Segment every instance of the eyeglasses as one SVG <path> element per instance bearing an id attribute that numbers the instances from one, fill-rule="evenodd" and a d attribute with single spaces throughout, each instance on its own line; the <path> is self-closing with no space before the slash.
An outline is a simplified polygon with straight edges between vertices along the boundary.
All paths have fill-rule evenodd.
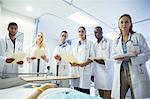
<path id="1" fill-rule="evenodd" d="M 83 33 L 85 31 L 78 31 L 79 33 L 82 32 Z"/>

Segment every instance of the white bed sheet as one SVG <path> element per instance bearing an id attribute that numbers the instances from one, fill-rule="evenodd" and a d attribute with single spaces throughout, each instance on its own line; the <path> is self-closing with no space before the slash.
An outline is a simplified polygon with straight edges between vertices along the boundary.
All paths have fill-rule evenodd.
<path id="1" fill-rule="evenodd" d="M 4 89 L 0 89 L 0 99 L 25 99 L 36 90 L 33 88 L 28 88 L 22 87 L 28 84 L 26 84 L 24 85 L 18 86 L 10 88 Z"/>

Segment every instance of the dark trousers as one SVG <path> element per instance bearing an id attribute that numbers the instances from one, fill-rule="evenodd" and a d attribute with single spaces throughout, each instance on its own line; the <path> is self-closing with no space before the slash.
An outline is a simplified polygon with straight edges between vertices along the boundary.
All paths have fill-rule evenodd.
<path id="1" fill-rule="evenodd" d="M 130 87 L 131 93 L 131 99 L 134 99 L 134 95 L 132 86 L 130 73 L 129 69 L 129 65 L 128 67 L 124 69 L 125 68 L 121 68 L 120 77 L 120 99 L 125 99 L 127 92 L 129 89 Z"/>
<path id="2" fill-rule="evenodd" d="M 78 87 L 74 87 L 74 89 L 84 93 L 90 94 L 90 90 L 88 89 L 83 89 Z"/>

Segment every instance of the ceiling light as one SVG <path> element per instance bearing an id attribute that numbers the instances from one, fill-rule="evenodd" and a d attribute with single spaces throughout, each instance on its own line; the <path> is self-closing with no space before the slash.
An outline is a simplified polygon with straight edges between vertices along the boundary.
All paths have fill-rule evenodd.
<path id="1" fill-rule="evenodd" d="M 31 6 L 27 6 L 26 9 L 28 11 L 32 11 L 32 7 Z"/>
<path id="2" fill-rule="evenodd" d="M 88 27 L 94 26 L 94 25 L 98 24 L 98 23 L 84 15 L 78 12 L 75 12 L 75 13 L 67 17 L 69 19 L 82 25 Z"/>

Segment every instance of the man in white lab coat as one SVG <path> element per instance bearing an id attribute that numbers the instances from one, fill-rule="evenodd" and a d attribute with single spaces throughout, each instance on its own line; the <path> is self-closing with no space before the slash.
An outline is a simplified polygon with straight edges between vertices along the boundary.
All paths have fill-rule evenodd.
<path id="1" fill-rule="evenodd" d="M 103 32 L 101 27 L 100 26 L 96 26 L 94 30 L 94 34 L 97 39 L 97 41 L 95 43 L 95 51 L 94 49 L 96 57 L 94 60 L 95 61 L 94 74 L 94 80 L 95 88 L 99 90 L 99 92 L 100 96 L 104 98 L 105 99 L 111 99 L 111 91 L 112 87 L 113 73 L 113 63 L 110 59 L 111 47 L 111 40 L 107 39 L 103 37 Z"/>
<path id="2" fill-rule="evenodd" d="M 71 65 L 77 67 L 76 70 L 77 68 L 79 73 L 80 79 L 74 80 L 73 79 L 72 84 L 76 90 L 89 94 L 90 94 L 90 89 L 89 91 L 90 87 L 91 79 L 92 65 L 89 63 L 93 62 L 88 58 L 90 57 L 94 57 L 95 55 L 93 49 L 94 51 L 94 46 L 93 42 L 90 41 L 86 39 L 86 31 L 85 27 L 82 26 L 78 28 L 79 41 L 78 41 L 74 47 L 73 51 L 73 55 L 77 58 L 78 62 L 79 63 L 71 63 Z"/>
<path id="3" fill-rule="evenodd" d="M 55 72 L 54 71 L 55 76 L 70 76 L 71 71 L 71 67 L 69 63 L 68 62 L 63 60 L 61 56 L 62 55 L 66 55 L 71 54 L 72 50 L 71 52 L 71 47 L 68 43 L 67 41 L 68 35 L 67 31 L 62 31 L 60 35 L 60 44 L 57 46 L 56 47 L 53 54 L 53 56 L 54 60 L 55 58 L 54 63 L 56 67 L 54 68 L 53 66 L 52 68 Z M 69 87 L 69 82 L 67 81 L 60 81 L 63 83 L 59 83 L 64 85 L 62 86 Z"/>
<path id="4" fill-rule="evenodd" d="M 23 63 L 23 61 L 19 61 L 15 64 L 11 64 L 15 59 L 11 57 L 7 57 L 11 54 L 15 53 L 19 51 L 22 51 L 23 47 L 23 40 L 22 40 L 18 38 L 17 37 L 16 35 L 18 31 L 18 25 L 14 22 L 12 22 L 8 24 L 8 29 L 7 27 L 9 34 L 4 37 L 0 38 L 0 71 L 1 75 L 0 76 L 3 78 L 7 78 L 14 77 L 18 76 L 14 74 L 17 73 L 18 73 L 18 66 L 22 65 Z M 8 74 L 11 73 L 13 74 Z"/>

